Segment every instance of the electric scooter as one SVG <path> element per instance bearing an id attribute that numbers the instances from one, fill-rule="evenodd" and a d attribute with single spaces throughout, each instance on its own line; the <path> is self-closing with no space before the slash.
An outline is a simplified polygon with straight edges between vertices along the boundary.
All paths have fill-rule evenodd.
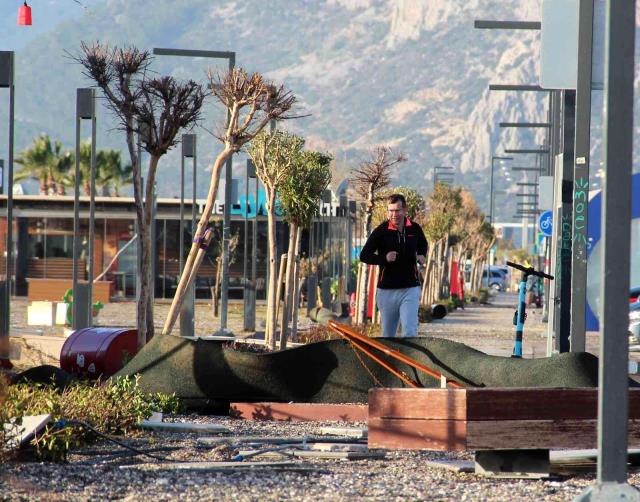
<path id="1" fill-rule="evenodd" d="M 512 357 L 517 358 L 522 358 L 522 345 L 524 326 L 526 318 L 526 287 L 529 276 L 533 275 L 540 278 L 546 278 L 550 280 L 554 280 L 554 277 L 543 272 L 537 271 L 532 267 L 525 267 L 517 263 L 506 261 L 507 265 L 522 272 L 522 277 L 519 290 L 519 298 L 518 309 L 514 314 L 514 318 L 513 322 L 516 327 L 516 333 L 514 347 Z"/>

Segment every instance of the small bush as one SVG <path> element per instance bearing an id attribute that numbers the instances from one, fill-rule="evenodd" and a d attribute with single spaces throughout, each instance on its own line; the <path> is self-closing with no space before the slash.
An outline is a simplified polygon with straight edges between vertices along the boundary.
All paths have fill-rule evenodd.
<path id="1" fill-rule="evenodd" d="M 430 306 L 420 305 L 418 309 L 418 319 L 420 323 L 429 323 L 432 321 L 431 308 Z"/>
<path id="2" fill-rule="evenodd" d="M 319 324 L 313 324 L 310 328 L 304 331 L 298 331 L 297 335 L 298 343 L 306 344 L 320 342 L 339 338 L 339 335 L 334 334 L 327 326 Z"/>
<path id="3" fill-rule="evenodd" d="M 452 305 L 454 308 L 454 310 L 458 308 L 464 308 L 464 302 L 462 299 L 461 300 L 457 294 L 452 294 L 449 300 L 449 301 Z"/>
<path id="4" fill-rule="evenodd" d="M 478 296 L 478 301 L 482 304 L 487 304 L 489 300 L 490 295 L 489 290 L 485 288 L 481 288 L 479 291 Z"/>
<path id="5" fill-rule="evenodd" d="M 136 424 L 141 420 L 148 418 L 152 412 L 177 413 L 182 411 L 181 404 L 175 395 L 153 394 L 146 394 L 138 387 L 138 377 L 121 377 L 110 380 L 103 384 L 78 383 L 66 388 L 61 392 L 50 386 L 23 384 L 14 385 L 7 388 L 0 421 L 4 423 L 11 417 L 20 417 L 27 415 L 52 414 L 52 420 L 32 442 L 37 458 L 49 460 L 64 460 L 70 448 L 79 446 L 93 439 L 93 433 L 79 425 L 60 426 L 60 421 L 71 420 L 86 422 L 102 433 L 115 435 L 132 433 Z M 6 455 L 11 453 L 4 436 L 0 445 L 0 451 Z"/>

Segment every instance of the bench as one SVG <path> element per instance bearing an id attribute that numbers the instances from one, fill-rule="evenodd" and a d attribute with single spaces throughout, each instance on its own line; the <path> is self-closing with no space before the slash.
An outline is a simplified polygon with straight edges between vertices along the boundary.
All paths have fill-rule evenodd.
<path id="1" fill-rule="evenodd" d="M 496 452 L 504 452 L 505 456 L 513 456 L 514 451 L 530 451 L 539 457 L 541 450 L 548 461 L 550 449 L 592 449 L 597 447 L 597 388 L 563 389 L 501 388 L 468 388 L 464 389 L 371 389 L 369 393 L 369 448 L 452 451 L 476 450 L 476 472 L 479 460 L 492 458 L 491 463 L 495 463 Z M 640 389 L 629 389 L 629 400 L 628 447 L 640 448 Z"/>
<path id="2" fill-rule="evenodd" d="M 48 279 L 71 279 L 73 272 L 73 258 L 52 257 L 50 258 L 29 258 L 27 262 L 27 278 Z M 78 265 L 79 276 L 81 280 L 86 279 L 86 260 L 80 258 Z"/>
<path id="3" fill-rule="evenodd" d="M 44 301 L 61 302 L 63 297 L 67 290 L 72 288 L 72 279 L 47 279 L 27 278 L 28 288 L 27 298 L 30 302 L 35 301 Z M 113 281 L 99 281 L 93 283 L 93 302 L 99 301 L 103 303 L 109 303 L 111 297 L 113 286 Z"/>

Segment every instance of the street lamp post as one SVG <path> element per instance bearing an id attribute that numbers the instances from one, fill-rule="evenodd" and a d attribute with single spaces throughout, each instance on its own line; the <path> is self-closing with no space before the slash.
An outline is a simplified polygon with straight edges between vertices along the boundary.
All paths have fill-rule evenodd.
<path id="1" fill-rule="evenodd" d="M 493 208 L 494 204 L 493 200 L 494 190 L 494 175 L 495 161 L 497 160 L 501 161 L 512 160 L 514 159 L 512 157 L 502 156 L 497 156 L 493 155 L 492 158 L 491 172 L 490 181 L 490 196 L 489 219 L 489 223 L 493 225 L 494 221 L 493 214 Z"/>
<path id="2" fill-rule="evenodd" d="M 96 131 L 95 108 L 95 88 L 78 88 L 76 92 L 75 161 L 74 217 L 72 286 L 73 290 L 72 321 L 72 328 L 76 330 L 90 326 L 92 315 L 92 300 L 93 264 L 93 228 L 95 175 L 95 143 Z M 80 152 L 81 122 L 86 119 L 91 121 L 91 183 L 88 247 L 89 275 L 86 283 L 79 280 L 79 263 L 81 239 L 80 231 Z"/>
<path id="3" fill-rule="evenodd" d="M 231 216 L 232 164 L 233 156 L 230 156 L 226 162 L 225 169 L 225 184 L 223 226 L 222 280 L 221 297 L 220 332 L 225 332 L 227 328 L 228 304 L 229 272 L 229 252 Z M 201 50 L 179 49 L 153 48 L 153 54 L 158 55 L 188 57 L 199 57 L 228 60 L 228 65 L 229 71 L 234 70 L 236 58 L 236 53 L 232 51 L 217 51 Z M 229 112 L 226 117 L 229 118 Z"/>
<path id="4" fill-rule="evenodd" d="M 606 4 L 605 68 L 603 138 L 605 166 L 605 179 L 602 192 L 602 214 L 601 265 L 604 272 L 601 289 L 599 369 L 598 374 L 598 452 L 597 483 L 581 495 L 580 500 L 638 500 L 640 497 L 636 489 L 628 484 L 628 411 L 629 407 L 628 344 L 627 338 L 628 322 L 627 300 L 629 291 L 631 220 L 631 180 L 633 161 L 634 61 L 636 4 L 634 0 L 623 2 L 608 0 Z"/>
<path id="5" fill-rule="evenodd" d="M 181 185 L 180 206 L 179 263 L 180 275 L 182 274 L 184 263 L 184 196 L 185 174 L 185 158 L 192 158 L 192 222 L 191 235 L 194 236 L 196 225 L 196 209 L 197 203 L 196 198 L 197 176 L 196 168 L 197 164 L 196 149 L 196 134 L 183 134 L 181 145 Z M 195 281 L 193 281 L 180 308 L 180 335 L 186 337 L 194 337 L 195 302 Z"/>
<path id="6" fill-rule="evenodd" d="M 245 193 L 246 197 L 245 214 L 244 273 L 244 278 L 245 284 L 243 296 L 244 310 L 244 331 L 255 331 L 256 311 L 256 293 L 257 251 L 257 239 L 259 182 L 254 165 L 251 159 L 247 159 L 246 170 L 246 188 Z M 254 217 L 252 228 L 251 273 L 250 280 L 247 280 L 248 264 L 248 229 L 247 229 L 249 214 L 249 179 L 255 179 L 255 200 L 252 208 L 254 212 Z"/>
<path id="7" fill-rule="evenodd" d="M 435 188 L 436 183 L 441 182 L 452 183 L 455 173 L 451 171 L 455 168 L 452 166 L 434 166 L 433 183 Z"/>
<path id="8" fill-rule="evenodd" d="M 7 200 L 6 219 L 7 223 L 6 244 L 5 279 L 4 283 L 0 282 L 0 367 L 11 368 L 12 366 L 9 360 L 10 308 L 12 274 L 13 232 L 13 157 L 14 135 L 14 51 L 0 51 L 0 88 L 9 88 L 9 130 L 7 188 Z"/>

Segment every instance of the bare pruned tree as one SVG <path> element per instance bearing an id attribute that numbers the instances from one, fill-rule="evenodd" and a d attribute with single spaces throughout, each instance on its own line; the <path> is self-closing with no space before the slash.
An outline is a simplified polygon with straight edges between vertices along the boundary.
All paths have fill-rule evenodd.
<path id="1" fill-rule="evenodd" d="M 267 81 L 258 73 L 249 74 L 241 68 L 237 67 L 221 75 L 209 73 L 210 87 L 214 95 L 227 111 L 227 117 L 224 127 L 215 135 L 223 144 L 223 149 L 218 155 L 213 165 L 207 199 L 194 236 L 194 240 L 182 274 L 167 318 L 164 325 L 163 334 L 169 334 L 175 323 L 186 292 L 193 281 L 213 234 L 207 227 L 212 212 L 222 167 L 229 157 L 238 152 L 243 146 L 254 138 L 271 120 L 279 120 L 295 118 L 290 112 L 296 100 L 295 96 L 282 86 L 277 87 Z"/>
<path id="2" fill-rule="evenodd" d="M 191 128 L 198 122 L 206 94 L 201 85 L 193 81 L 180 82 L 169 76 L 147 77 L 147 71 L 153 59 L 149 52 L 140 50 L 135 47 L 119 48 L 97 43 L 90 45 L 82 42 L 80 55 L 71 57 L 82 65 L 84 75 L 91 79 L 102 91 L 108 106 L 119 120 L 121 129 L 125 132 L 128 151 L 131 159 L 137 222 L 140 236 L 139 243 L 142 259 L 140 274 L 140 295 L 137 312 L 138 346 L 142 347 L 154 334 L 151 264 L 151 236 L 152 210 L 155 192 L 155 177 L 160 158 L 177 144 L 179 130 Z M 136 135 L 142 147 L 150 156 L 146 177 L 143 183 L 140 161 L 137 150 Z"/>
<path id="3" fill-rule="evenodd" d="M 402 162 L 406 161 L 406 156 L 402 153 L 394 153 L 389 147 L 383 146 L 377 146 L 372 150 L 370 159 L 363 162 L 352 171 L 356 182 L 356 188 L 360 196 L 364 199 L 365 203 L 364 235 L 368 235 L 371 231 L 372 214 L 380 192 L 389 186 L 391 179 L 391 172 L 393 167 Z"/>

